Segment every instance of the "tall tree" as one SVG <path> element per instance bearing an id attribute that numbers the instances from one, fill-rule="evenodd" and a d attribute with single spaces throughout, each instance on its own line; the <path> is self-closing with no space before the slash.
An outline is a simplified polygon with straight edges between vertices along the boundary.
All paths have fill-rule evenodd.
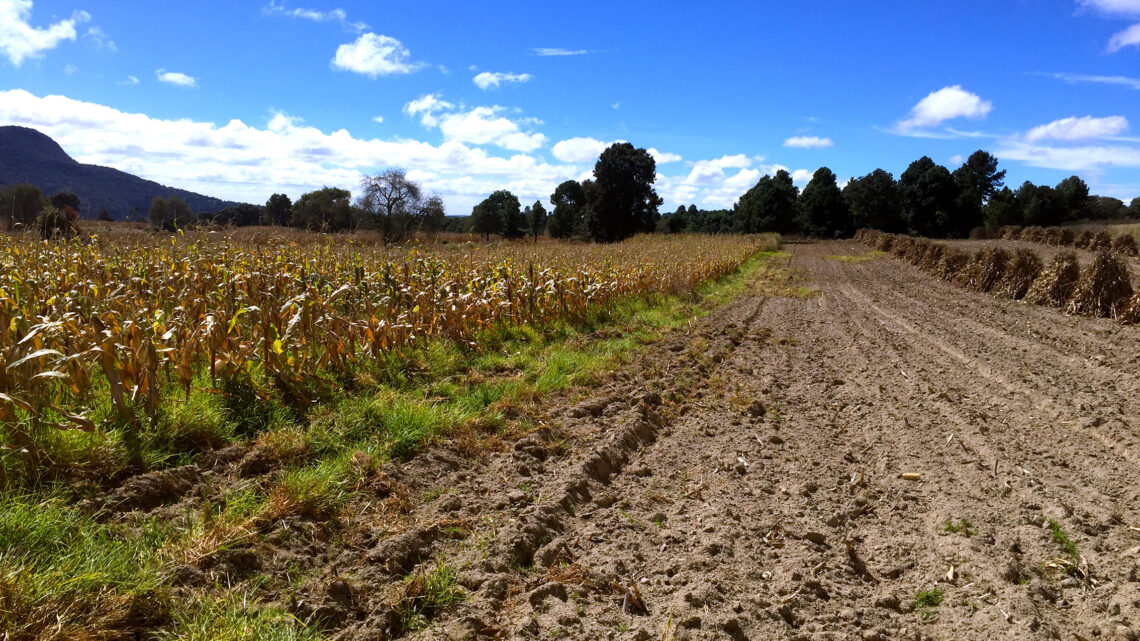
<path id="1" fill-rule="evenodd" d="M 422 208 L 422 214 L 420 228 L 424 231 L 432 235 L 436 234 L 442 230 L 446 221 L 446 211 L 441 197 L 437 195 L 433 194 L 423 201 Z"/>
<path id="2" fill-rule="evenodd" d="M 485 239 L 489 240 L 491 234 L 498 234 L 506 238 L 519 238 L 525 235 L 525 221 L 521 221 L 522 217 L 518 198 L 506 190 L 498 190 L 474 207 L 472 214 L 472 228 L 475 233 L 483 234 Z"/>
<path id="3" fill-rule="evenodd" d="M 51 205 L 65 212 L 68 207 L 78 213 L 80 209 L 80 200 L 78 196 L 71 192 L 65 191 L 59 191 L 50 198 Z"/>
<path id="4" fill-rule="evenodd" d="M 792 177 L 786 170 L 781 169 L 773 176 L 764 176 L 739 199 L 734 209 L 734 215 L 737 230 L 746 233 L 772 232 L 789 233 L 797 231 L 795 217 L 795 206 L 798 195 L 798 189 L 794 184 Z"/>
<path id="5" fill-rule="evenodd" d="M 1013 191 L 1008 187 L 1004 187 L 991 197 L 983 208 L 983 221 L 986 228 L 993 229 L 1004 226 L 1022 224 L 1022 214 L 1017 200 Z"/>
<path id="6" fill-rule="evenodd" d="M 1067 219 L 1067 210 L 1064 198 L 1060 192 L 1047 185 L 1038 186 L 1026 180 L 1015 194 L 1015 199 L 1020 218 L 1020 224 L 1025 225 L 1050 226 L 1059 225 Z"/>
<path id="7" fill-rule="evenodd" d="M 836 237 L 848 235 L 851 230 L 850 214 L 837 183 L 834 173 L 828 167 L 820 167 L 796 202 L 798 228 L 806 235 L 817 237 Z"/>
<path id="8" fill-rule="evenodd" d="M 881 169 L 877 169 L 869 174 L 852 180 L 844 188 L 842 193 L 851 213 L 852 225 L 855 229 L 875 229 L 893 233 L 897 233 L 904 230 L 898 186 L 892 175 Z"/>
<path id="9" fill-rule="evenodd" d="M 175 228 L 172 221 L 168 221 L 167 203 L 164 198 L 155 196 L 152 200 L 148 215 L 152 229 L 158 231 L 173 231 Z"/>
<path id="10" fill-rule="evenodd" d="M 981 149 L 973 153 L 964 164 L 953 172 L 952 176 L 958 189 L 956 204 L 955 229 L 950 230 L 958 236 L 966 236 L 972 228 L 983 226 L 982 208 L 1004 185 L 1005 170 L 997 171 L 998 159 Z"/>
<path id="11" fill-rule="evenodd" d="M 11 185 L 0 192 L 0 210 L 6 221 L 6 227 L 10 230 L 16 225 L 30 225 L 45 206 L 47 204 L 39 188 L 30 184 L 23 183 Z"/>
<path id="12" fill-rule="evenodd" d="M 1140 197 L 1132 199 L 1129 208 L 1128 216 L 1133 219 L 1140 219 Z"/>
<path id="13" fill-rule="evenodd" d="M 357 200 L 357 208 L 365 214 L 381 233 L 386 243 L 402 242 L 417 229 L 425 213 L 423 196 L 421 188 L 417 183 L 408 179 L 404 169 L 389 169 L 379 174 L 362 179 L 362 194 Z"/>
<path id="14" fill-rule="evenodd" d="M 944 167 L 935 163 L 925 156 L 915 161 L 900 175 L 899 188 L 903 219 L 909 231 L 924 236 L 935 238 L 943 238 L 953 234 L 956 228 L 955 213 L 957 187 L 949 171 Z"/>
<path id="15" fill-rule="evenodd" d="M 275 226 L 287 224 L 291 216 L 293 204 L 288 195 L 279 193 L 270 196 L 266 203 L 264 210 L 264 217 L 263 224 L 270 226 Z"/>
<path id="16" fill-rule="evenodd" d="M 536 201 L 533 205 L 527 208 L 528 231 L 537 244 L 539 236 L 543 234 L 547 226 L 548 215 L 546 210 L 541 201 Z"/>
<path id="17" fill-rule="evenodd" d="M 554 208 L 548 222 L 548 226 L 551 237 L 563 239 L 573 237 L 582 226 L 588 206 L 588 202 L 583 185 L 575 180 L 567 180 L 559 185 L 552 194 L 550 199 Z"/>
<path id="18" fill-rule="evenodd" d="M 626 142 L 613 144 L 601 154 L 595 166 L 594 173 L 596 192 L 593 196 L 587 222 L 590 238 L 599 242 L 618 242 L 639 233 L 654 232 L 659 217 L 658 208 L 663 201 L 653 189 L 656 173 L 655 161 L 648 151 Z"/>
<path id="19" fill-rule="evenodd" d="M 1064 207 L 1063 222 L 1088 217 L 1088 208 L 1090 204 L 1090 193 L 1087 184 L 1077 176 L 1073 175 L 1063 180 L 1057 185 L 1055 190 L 1058 194 Z"/>
<path id="20" fill-rule="evenodd" d="M 304 194 L 294 203 L 289 223 L 293 227 L 329 233 L 349 230 L 354 227 L 354 213 L 350 201 L 351 193 L 343 188 L 325 187 L 318 190 Z"/>

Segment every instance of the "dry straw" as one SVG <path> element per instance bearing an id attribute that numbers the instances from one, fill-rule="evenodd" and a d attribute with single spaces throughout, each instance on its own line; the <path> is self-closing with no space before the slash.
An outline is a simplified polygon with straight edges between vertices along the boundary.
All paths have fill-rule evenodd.
<path id="1" fill-rule="evenodd" d="M 1085 230 L 1076 235 L 1072 243 L 1067 245 L 1079 249 L 1088 249 L 1092 243 L 1095 235 L 1090 231 Z"/>
<path id="2" fill-rule="evenodd" d="M 1120 316 L 1120 320 L 1125 323 L 1135 325 L 1140 325 L 1140 291 L 1137 291 L 1132 297 L 1128 304 L 1123 309 Z"/>
<path id="3" fill-rule="evenodd" d="M 1102 231 L 1096 233 L 1088 244 L 1088 248 L 1092 251 L 1100 251 L 1110 249 L 1113 241 L 1111 236 L 1106 231 Z"/>
<path id="4" fill-rule="evenodd" d="M 1067 311 L 1071 313 L 1110 317 L 1116 317 L 1124 308 L 1133 294 L 1130 270 L 1125 262 L 1107 250 L 1101 250 L 1092 262 L 1081 274 L 1067 306 Z"/>
<path id="5" fill-rule="evenodd" d="M 1032 284 L 1040 274 L 1043 269 L 1043 264 L 1041 259 L 1034 251 L 1026 249 L 1018 249 L 1009 264 L 1001 281 L 994 291 L 996 295 L 1017 300 L 1024 298 Z"/>
<path id="6" fill-rule="evenodd" d="M 966 268 L 970 260 L 969 254 L 963 251 L 952 248 L 947 248 L 944 252 L 942 257 L 934 273 L 944 280 L 950 281 L 955 279 L 959 272 Z"/>
<path id="7" fill-rule="evenodd" d="M 1075 252 L 1069 251 L 1064 251 L 1057 254 L 1049 265 L 1031 285 L 1024 298 L 1028 302 L 1035 304 L 1056 307 L 1060 307 L 1068 301 L 1080 275 L 1079 264 Z"/>
<path id="8" fill-rule="evenodd" d="M 988 292 L 994 289 L 1005 273 L 1010 257 L 1008 252 L 1000 248 L 993 247 L 979 250 L 967 267 L 956 276 L 954 282 L 968 289 L 981 292 Z"/>
<path id="9" fill-rule="evenodd" d="M 1135 238 L 1129 234 L 1121 234 L 1114 238 L 1112 242 L 1112 251 L 1125 255 L 1135 257 L 1140 254 Z"/>

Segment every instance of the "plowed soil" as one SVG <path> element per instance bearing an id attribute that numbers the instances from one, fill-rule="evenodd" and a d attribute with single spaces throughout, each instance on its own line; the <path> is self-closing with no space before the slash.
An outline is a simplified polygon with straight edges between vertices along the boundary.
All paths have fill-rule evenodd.
<path id="1" fill-rule="evenodd" d="M 503 452 L 470 457 L 447 445 L 384 471 L 389 487 L 421 500 L 396 522 L 386 514 L 361 514 L 352 536 L 328 542 L 304 535 L 305 549 L 283 537 L 250 560 L 271 576 L 286 558 L 313 576 L 290 600 L 301 620 L 322 621 L 334 639 L 725 639 L 1138 639 L 1140 617 L 1140 329 L 964 291 L 891 257 L 841 262 L 835 255 L 864 255 L 867 249 L 853 241 L 786 246 L 794 285 L 776 290 L 758 280 L 733 302 L 642 351 L 628 367 L 582 401 L 549 403 L 533 432 Z M 426 578 L 440 576 L 439 567 L 454 570 L 465 597 L 434 608 Z M 409 603 L 423 610 L 419 619 L 407 617 Z"/>

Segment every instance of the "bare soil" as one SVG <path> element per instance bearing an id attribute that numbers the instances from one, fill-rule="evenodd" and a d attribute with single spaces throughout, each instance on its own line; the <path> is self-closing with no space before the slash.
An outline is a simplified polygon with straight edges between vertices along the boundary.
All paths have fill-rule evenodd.
<path id="1" fill-rule="evenodd" d="M 1139 639 L 1140 617 L 1140 329 L 962 290 L 889 256 L 851 263 L 830 257 L 866 253 L 855 241 L 786 246 L 797 286 L 774 291 L 759 280 L 733 302 L 646 349 L 624 370 L 582 400 L 550 402 L 531 433 L 504 450 L 470 457 L 459 444 L 440 446 L 408 463 L 384 467 L 373 507 L 360 511 L 346 536 L 322 537 L 320 526 L 300 520 L 267 525 L 259 544 L 217 553 L 181 570 L 187 585 L 257 572 L 273 578 L 296 571 L 307 577 L 300 590 L 278 596 L 301 620 L 321 621 L 333 639 L 695 639 Z M 465 599 L 433 609 L 421 582 L 441 566 L 454 569 Z M 239 482 L 243 452 L 220 457 L 205 475 L 208 488 Z M 125 505 L 149 506 L 152 484 L 115 497 Z M 163 491 L 176 496 L 198 478 L 184 469 Z M 407 617 L 409 603 L 425 606 L 418 620 Z"/>

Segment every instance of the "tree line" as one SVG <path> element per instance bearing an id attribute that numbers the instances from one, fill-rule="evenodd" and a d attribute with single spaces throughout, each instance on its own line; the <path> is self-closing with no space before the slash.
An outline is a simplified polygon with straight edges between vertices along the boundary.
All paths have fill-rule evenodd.
<path id="1" fill-rule="evenodd" d="M 1035 185 L 1027 180 L 1015 191 L 1004 185 L 1006 170 L 997 170 L 998 159 L 979 149 L 953 172 L 925 156 L 911 163 L 898 179 L 881 168 L 849 181 L 841 190 L 834 174 L 827 166 L 817 170 L 801 193 L 786 170 L 762 178 L 740 198 L 732 210 L 706 211 L 684 206 L 663 218 L 663 232 L 747 233 L 774 232 L 819 237 L 845 237 L 862 228 L 920 235 L 934 238 L 965 237 L 976 227 L 994 228 L 1006 225 L 1031 225 L 1050 226 L 1083 219 L 1100 220 L 1126 218 L 1140 219 L 1140 197 L 1127 206 L 1119 199 L 1090 195 L 1087 184 L 1077 176 L 1066 178 L 1055 187 Z"/>

